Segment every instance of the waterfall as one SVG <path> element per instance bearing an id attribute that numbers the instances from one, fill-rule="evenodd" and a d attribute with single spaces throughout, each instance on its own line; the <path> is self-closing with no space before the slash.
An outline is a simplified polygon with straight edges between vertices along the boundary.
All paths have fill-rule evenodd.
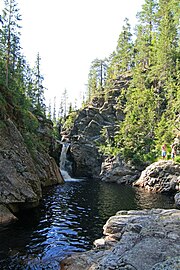
<path id="1" fill-rule="evenodd" d="M 65 170 L 65 165 L 67 152 L 69 148 L 70 144 L 66 143 L 61 144 L 63 145 L 62 148 L 60 159 L 60 170 Z"/>
<path id="2" fill-rule="evenodd" d="M 70 175 L 68 173 L 65 169 L 65 165 L 67 152 L 69 148 L 70 144 L 68 143 L 62 143 L 62 149 L 60 159 L 60 170 L 62 175 L 65 180 L 67 179 L 71 179 Z"/>

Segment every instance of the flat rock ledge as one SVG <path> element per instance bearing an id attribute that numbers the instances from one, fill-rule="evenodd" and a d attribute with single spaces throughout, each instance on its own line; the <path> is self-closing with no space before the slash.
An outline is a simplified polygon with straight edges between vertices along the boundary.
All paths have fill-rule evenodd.
<path id="1" fill-rule="evenodd" d="M 150 210 L 143 210 L 137 211 L 133 210 L 129 211 L 120 211 L 114 216 L 110 217 L 104 226 L 104 237 L 95 241 L 95 248 L 86 252 L 73 254 L 65 259 L 61 263 L 61 270 L 112 270 L 117 269 L 121 270 L 125 269 L 132 270 L 175 270 L 180 269 L 180 210 L 176 209 L 170 209 L 166 210 L 160 209 L 152 209 Z"/>

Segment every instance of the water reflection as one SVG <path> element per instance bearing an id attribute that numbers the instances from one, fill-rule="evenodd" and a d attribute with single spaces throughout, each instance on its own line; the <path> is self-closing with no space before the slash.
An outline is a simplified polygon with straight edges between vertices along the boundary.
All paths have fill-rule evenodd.
<path id="1" fill-rule="evenodd" d="M 10 226 L 3 228 L 0 232 L 0 261 L 1 269 L 55 269 L 59 269 L 59 261 L 70 253 L 77 251 L 83 251 L 91 248 L 94 240 L 102 236 L 102 228 L 108 218 L 120 210 L 124 210 L 150 208 L 169 208 L 173 207 L 173 199 L 166 196 L 144 192 L 142 190 L 120 185 L 103 183 L 95 181 L 74 181 L 67 181 L 64 185 L 60 186 L 51 187 L 44 190 L 44 195 L 40 207 L 30 212 L 21 213 L 19 222 Z"/>
<path id="2" fill-rule="evenodd" d="M 139 188 L 135 188 L 135 200 L 137 205 L 137 209 L 143 209 L 160 208 L 167 209 L 176 207 L 175 206 L 174 203 L 174 196 L 172 195 L 162 194 L 154 193 L 146 191 L 143 189 Z"/>
<path id="3" fill-rule="evenodd" d="M 100 215 L 102 219 L 106 219 L 107 217 L 112 215 L 113 212 L 114 214 L 121 209 L 127 210 L 131 209 L 135 209 L 137 208 L 137 204 L 135 200 L 134 201 L 135 191 L 132 187 L 128 186 L 121 185 L 115 184 L 109 184 L 105 183 L 107 184 L 100 184 L 100 189 L 98 195 L 99 196 L 98 201 L 98 207 L 99 215 Z"/>

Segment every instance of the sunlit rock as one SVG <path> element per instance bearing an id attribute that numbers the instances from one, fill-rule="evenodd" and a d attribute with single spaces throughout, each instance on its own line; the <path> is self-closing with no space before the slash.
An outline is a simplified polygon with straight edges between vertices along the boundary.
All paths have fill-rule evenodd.
<path id="1" fill-rule="evenodd" d="M 160 193 L 165 192 L 175 192 L 176 188 L 179 183 L 180 168 L 180 164 L 176 163 L 172 161 L 159 161 L 154 163 L 149 166 L 142 172 L 140 178 L 133 185 L 138 186 L 143 188 L 149 191 L 160 192 Z"/>
<path id="2" fill-rule="evenodd" d="M 21 209 L 32 208 L 37 206 L 42 196 L 42 187 L 55 184 L 62 183 L 63 179 L 59 173 L 59 169 L 53 158 L 50 157 L 45 151 L 41 150 L 32 152 L 33 154 L 29 151 L 27 147 L 23 137 L 13 121 L 8 119 L 4 122 L 4 126 L 0 130 L 0 200 L 0 204 L 6 206 L 12 213 L 11 215 L 9 211 L 5 211 L 2 218 L 1 217 L 0 222 L 6 222 L 6 214 L 8 220 L 14 219 L 13 216 Z"/>
<path id="3" fill-rule="evenodd" d="M 180 239 L 180 210 L 174 209 L 165 210 L 161 209 L 151 209 L 153 210 L 129 211 L 121 211 L 107 221 L 104 227 L 104 236 L 102 241 L 98 240 L 96 243 L 102 244 L 87 252 L 74 254 L 68 257 L 61 262 L 62 270 L 72 270 L 76 269 L 81 270 L 98 270 L 121 269 L 156 270 L 166 269 L 170 270 L 179 269 Z M 119 238 L 113 237 L 118 234 Z M 110 243 L 108 246 L 108 240 Z"/>

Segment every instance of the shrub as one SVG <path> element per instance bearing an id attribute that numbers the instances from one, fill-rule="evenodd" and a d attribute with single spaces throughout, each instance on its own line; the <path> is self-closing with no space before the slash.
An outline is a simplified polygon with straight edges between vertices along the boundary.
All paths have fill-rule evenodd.
<path id="1" fill-rule="evenodd" d="M 180 163 L 180 156 L 176 156 L 175 158 L 175 162 Z"/>

